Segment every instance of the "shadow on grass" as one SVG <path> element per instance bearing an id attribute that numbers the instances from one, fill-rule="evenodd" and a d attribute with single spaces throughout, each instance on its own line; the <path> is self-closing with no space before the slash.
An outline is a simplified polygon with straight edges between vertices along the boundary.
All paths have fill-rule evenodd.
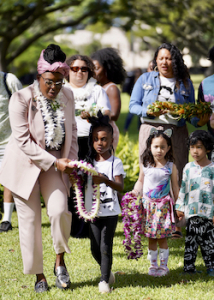
<path id="1" fill-rule="evenodd" d="M 188 274 L 183 274 L 183 269 L 182 267 L 175 270 L 170 270 L 169 274 L 163 277 L 153 277 L 147 274 L 139 273 L 140 272 L 130 274 L 118 275 L 116 275 L 116 279 L 115 288 L 119 288 L 131 286 L 134 287 L 138 286 L 155 288 L 153 287 L 165 287 L 165 288 L 169 287 L 169 288 L 177 284 L 183 285 L 190 284 L 194 285 L 193 284 L 198 281 L 202 281 L 202 280 L 206 282 L 212 280 L 213 282 L 213 277 L 211 277 L 207 276 L 203 266 L 201 265 L 198 269 L 203 272 L 199 274 L 190 275 Z"/>
<path id="2" fill-rule="evenodd" d="M 198 269 L 203 273 L 191 275 L 187 274 L 183 274 L 183 268 L 179 268 L 175 270 L 170 270 L 169 274 L 163 277 L 154 277 L 147 274 L 137 272 L 130 274 L 126 273 L 122 275 L 116 274 L 116 283 L 112 286 L 116 289 L 118 288 L 133 287 L 137 287 L 141 286 L 142 288 L 146 287 L 157 288 L 163 287 L 164 288 L 170 288 L 178 284 L 183 286 L 188 285 L 194 285 L 198 281 L 202 281 L 207 282 L 211 280 L 213 281 L 213 277 L 210 277 L 206 275 L 204 268 L 201 264 Z M 86 286 L 93 286 L 97 287 L 101 277 L 98 277 L 94 280 L 89 280 L 80 282 L 72 283 L 68 290 L 74 290 L 77 288 L 83 288 Z M 54 284 L 53 284 L 48 287 L 51 288 L 56 288 Z"/>
<path id="3" fill-rule="evenodd" d="M 71 281 L 71 284 L 69 288 L 66 290 L 71 290 L 71 291 L 77 288 L 82 288 L 86 286 L 98 286 L 98 285 L 100 278 L 101 277 L 97 277 L 97 279 L 93 280 L 89 280 L 80 282 L 72 283 Z M 56 288 L 55 284 L 51 284 L 50 286 L 49 284 L 49 289 Z"/>

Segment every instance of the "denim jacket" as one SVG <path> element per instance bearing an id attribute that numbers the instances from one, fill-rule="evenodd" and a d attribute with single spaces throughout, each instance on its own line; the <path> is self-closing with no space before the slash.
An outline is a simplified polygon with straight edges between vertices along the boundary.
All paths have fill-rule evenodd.
<path id="1" fill-rule="evenodd" d="M 152 71 L 154 72 L 148 72 L 141 75 L 138 79 L 134 86 L 131 96 L 129 107 L 130 112 L 137 115 L 144 117 L 151 118 L 147 114 L 148 106 L 156 101 L 160 88 L 159 72 Z M 189 86 L 190 87 L 186 88 L 183 82 L 179 80 L 179 88 L 175 87 L 174 91 L 175 101 L 178 104 L 189 103 L 195 103 L 195 99 L 194 90 L 191 80 L 188 79 Z M 199 120 L 196 116 L 190 119 L 192 125 L 196 126 Z M 185 125 L 185 119 L 178 120 L 178 126 L 182 126 Z"/>

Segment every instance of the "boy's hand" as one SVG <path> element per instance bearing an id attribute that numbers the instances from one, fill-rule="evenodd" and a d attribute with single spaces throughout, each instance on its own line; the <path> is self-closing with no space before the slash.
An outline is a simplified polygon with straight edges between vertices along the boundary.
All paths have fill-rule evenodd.
<path id="1" fill-rule="evenodd" d="M 214 215 L 213 217 L 213 225 L 214 223 Z"/>
<path id="2" fill-rule="evenodd" d="M 184 215 L 184 213 L 180 211 L 177 211 L 176 209 L 176 213 L 179 220 L 180 221 L 183 219 Z"/>

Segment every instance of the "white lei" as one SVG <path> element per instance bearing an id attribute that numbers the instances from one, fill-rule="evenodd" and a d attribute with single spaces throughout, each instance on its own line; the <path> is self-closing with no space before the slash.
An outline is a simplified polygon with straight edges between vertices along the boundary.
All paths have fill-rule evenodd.
<path id="1" fill-rule="evenodd" d="M 47 148 L 58 150 L 60 147 L 63 141 L 65 134 L 64 130 L 62 125 L 65 119 L 64 118 L 64 113 L 62 103 L 60 102 L 61 94 L 62 96 L 61 90 L 58 94 L 57 97 L 53 100 L 48 101 L 43 95 L 39 89 L 39 84 L 37 80 L 35 80 L 34 83 L 34 99 L 39 102 L 41 111 L 42 113 L 43 120 L 45 123 L 45 143 Z M 56 110 L 52 110 L 51 107 L 50 101 L 53 101 L 56 108 Z M 53 120 L 54 117 L 54 122 Z"/>
<path id="2" fill-rule="evenodd" d="M 94 175 L 98 175 L 98 173 L 96 169 L 90 164 L 81 160 L 82 161 L 73 161 L 69 162 L 70 167 L 73 168 L 73 172 L 70 174 L 70 178 L 71 182 L 74 186 L 76 194 L 76 205 L 77 211 L 80 217 L 87 221 L 87 220 L 93 222 L 98 213 L 100 205 L 100 189 L 99 184 L 93 184 L 93 199 L 92 208 L 90 212 L 88 212 L 85 208 L 83 193 L 81 189 L 82 187 L 82 182 L 78 174 L 77 170 L 80 170 L 87 174 L 92 176 Z"/>
<path id="3" fill-rule="evenodd" d="M 84 87 L 76 88 L 72 88 L 73 93 L 74 95 L 75 105 L 75 109 L 78 109 L 83 110 L 88 106 L 87 99 L 89 98 L 93 91 L 94 87 L 96 83 L 96 81 L 94 78 L 90 78 L 90 79 Z"/>

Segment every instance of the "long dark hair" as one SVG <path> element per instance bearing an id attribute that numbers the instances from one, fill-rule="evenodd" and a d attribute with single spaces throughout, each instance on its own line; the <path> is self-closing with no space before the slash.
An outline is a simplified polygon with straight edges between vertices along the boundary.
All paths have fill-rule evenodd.
<path id="1" fill-rule="evenodd" d="M 88 144 L 89 151 L 86 157 L 86 161 L 93 165 L 93 161 L 95 158 L 97 153 L 93 147 L 93 131 L 98 128 L 102 128 L 108 131 L 111 135 L 113 138 L 113 129 L 110 123 L 109 122 L 109 117 L 108 115 L 104 115 L 100 112 L 102 111 L 98 111 L 97 117 L 89 117 L 88 120 L 91 124 L 89 135 Z M 113 151 L 113 145 L 111 150 L 110 148 L 110 152 Z"/>
<path id="2" fill-rule="evenodd" d="M 175 45 L 168 43 L 164 43 L 158 47 L 154 55 L 153 62 L 154 69 L 157 65 L 157 63 L 156 61 L 158 54 L 161 49 L 166 49 L 170 52 L 172 60 L 172 66 L 173 74 L 175 78 L 177 83 L 179 83 L 179 80 L 183 81 L 184 84 L 187 88 L 188 86 L 188 80 L 190 77 L 188 69 L 184 62 L 182 55 L 180 51 Z"/>
<path id="3" fill-rule="evenodd" d="M 146 149 L 142 155 L 141 156 L 141 160 L 145 168 L 146 167 L 150 165 L 155 167 L 156 165 L 153 156 L 151 152 L 151 148 L 152 140 L 155 138 L 162 136 L 166 141 L 168 146 L 170 146 L 170 148 L 168 152 L 166 153 L 165 157 L 166 161 L 170 161 L 172 162 L 174 161 L 173 156 L 171 137 L 170 139 L 166 134 L 165 135 L 163 130 L 158 130 L 150 134 L 150 135 L 146 142 Z"/>
<path id="4" fill-rule="evenodd" d="M 118 50 L 113 48 L 108 47 L 99 50 L 95 52 L 91 55 L 92 60 L 97 60 L 100 64 L 105 70 L 106 71 L 108 80 L 109 80 L 116 84 L 122 84 L 124 81 L 127 75 L 125 70 L 124 67 L 123 61 L 119 54 Z"/>

